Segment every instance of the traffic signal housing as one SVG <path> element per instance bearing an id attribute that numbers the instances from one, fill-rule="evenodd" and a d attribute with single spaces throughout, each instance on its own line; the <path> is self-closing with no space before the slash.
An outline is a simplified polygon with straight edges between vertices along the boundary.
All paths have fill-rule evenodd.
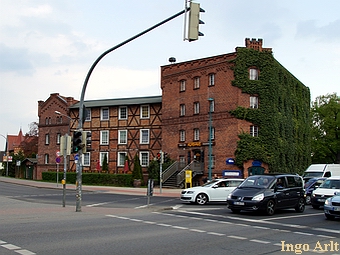
<path id="1" fill-rule="evenodd" d="M 82 133 L 83 141 L 84 139 L 83 153 L 89 152 L 92 151 L 91 144 L 92 146 L 92 136 L 91 132 L 87 131 L 83 131 Z"/>
<path id="2" fill-rule="evenodd" d="M 200 20 L 200 12 L 206 12 L 201 8 L 199 3 L 196 3 L 190 2 L 189 21 L 188 30 L 188 38 L 189 42 L 197 40 L 199 36 L 204 36 L 204 34 L 199 31 L 199 26 L 200 24 L 204 24 L 204 22 Z"/>
<path id="3" fill-rule="evenodd" d="M 80 131 L 74 131 L 73 135 L 73 139 L 72 144 L 73 144 L 72 149 L 72 153 L 77 153 L 83 148 L 82 137 L 82 132 Z"/>

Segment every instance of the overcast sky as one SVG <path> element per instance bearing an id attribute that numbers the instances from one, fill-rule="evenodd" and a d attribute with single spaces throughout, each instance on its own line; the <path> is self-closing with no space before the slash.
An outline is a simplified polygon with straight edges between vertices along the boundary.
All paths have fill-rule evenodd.
<path id="1" fill-rule="evenodd" d="M 246 0 L 200 0 L 201 7 L 206 11 L 200 18 L 206 23 L 199 28 L 205 36 L 194 42 L 183 41 L 184 19 L 183 15 L 150 32 L 109 54 L 98 64 L 89 81 L 84 100 L 95 99 L 161 95 L 160 82 L 160 66 L 169 64 L 168 57 L 175 57 L 179 62 L 233 52 L 237 46 L 244 46 L 245 38 L 263 38 L 264 47 L 272 48 L 276 59 L 304 84 L 310 88 L 312 100 L 318 96 L 336 92 L 340 96 L 340 0 L 334 0 L 287 0 L 283 1 L 269 0 L 250 1 Z M 103 52 L 184 9 L 185 0 L 132 0 L 128 1 L 116 0 L 49 0 L 0 0 L 0 99 L 1 113 L 0 135 L 17 134 L 21 127 L 24 134 L 28 132 L 30 123 L 38 120 L 37 109 L 39 100 L 46 100 L 52 92 L 79 99 L 85 77 L 91 65 Z M 0 136 L 0 150 L 4 150 L 5 139 Z"/>

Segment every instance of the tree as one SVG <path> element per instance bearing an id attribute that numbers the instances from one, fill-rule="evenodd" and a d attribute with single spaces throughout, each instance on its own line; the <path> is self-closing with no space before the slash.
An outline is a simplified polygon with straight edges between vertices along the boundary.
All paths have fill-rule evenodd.
<path id="1" fill-rule="evenodd" d="M 313 102 L 311 110 L 312 122 L 312 163 L 340 163 L 340 99 L 336 93 L 335 93 L 317 97 L 315 101 Z"/>
<path id="2" fill-rule="evenodd" d="M 137 180 L 141 180 L 141 181 L 143 185 L 143 178 L 142 167 L 141 167 L 139 158 L 137 154 L 136 154 L 134 158 L 134 165 L 132 173 L 132 179 Z"/>
<path id="3" fill-rule="evenodd" d="M 31 122 L 29 126 L 29 132 L 25 135 L 28 136 L 26 135 L 31 136 L 36 136 L 37 138 L 38 134 L 38 123 L 36 122 Z"/>
<path id="4" fill-rule="evenodd" d="M 108 167 L 107 154 L 104 154 L 104 156 L 102 164 L 102 170 L 104 171 L 108 171 Z"/>

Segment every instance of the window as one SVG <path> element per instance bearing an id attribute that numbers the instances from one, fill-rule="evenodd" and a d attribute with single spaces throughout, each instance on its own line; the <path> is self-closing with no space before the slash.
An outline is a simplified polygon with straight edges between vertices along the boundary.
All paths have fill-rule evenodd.
<path id="1" fill-rule="evenodd" d="M 214 112 L 215 108 L 214 110 L 215 106 L 214 100 L 209 100 L 210 107 L 209 111 L 210 109 L 210 112 Z"/>
<path id="2" fill-rule="evenodd" d="M 109 120 L 109 108 L 101 108 L 101 120 Z"/>
<path id="3" fill-rule="evenodd" d="M 108 145 L 109 143 L 109 131 L 105 130 L 104 131 L 100 131 L 100 144 L 103 145 Z"/>
<path id="4" fill-rule="evenodd" d="M 100 166 L 103 166 L 103 163 L 106 155 L 107 164 L 109 161 L 109 157 L 108 152 L 100 152 Z"/>
<path id="5" fill-rule="evenodd" d="M 125 158 L 127 153 L 125 152 L 118 152 L 117 166 L 120 166 L 121 167 L 125 165 Z"/>
<path id="6" fill-rule="evenodd" d="M 199 129 L 195 128 L 197 129 L 194 129 L 194 141 L 199 141 L 199 137 L 200 133 L 199 135 Z"/>
<path id="7" fill-rule="evenodd" d="M 254 68 L 250 68 L 252 69 L 249 69 L 249 79 L 252 80 L 258 80 L 258 70 Z"/>
<path id="8" fill-rule="evenodd" d="M 182 92 L 186 90 L 186 81 L 185 80 L 181 80 L 180 83 L 180 92 Z"/>
<path id="9" fill-rule="evenodd" d="M 200 87 L 200 77 L 195 77 L 194 80 L 194 89 L 199 89 Z"/>
<path id="10" fill-rule="evenodd" d="M 150 110 L 149 105 L 142 105 L 140 108 L 140 116 L 142 119 L 146 119 L 150 117 Z"/>
<path id="11" fill-rule="evenodd" d="M 145 167 L 149 165 L 149 152 L 140 152 L 140 158 L 141 166 Z"/>
<path id="12" fill-rule="evenodd" d="M 50 137 L 49 134 L 45 134 L 45 145 L 49 145 L 50 141 Z"/>
<path id="13" fill-rule="evenodd" d="M 143 144 L 149 144 L 149 129 L 141 129 L 140 132 L 140 143 Z"/>
<path id="14" fill-rule="evenodd" d="M 118 133 L 118 143 L 121 144 L 127 144 L 127 130 L 119 130 Z"/>
<path id="15" fill-rule="evenodd" d="M 258 97 L 254 96 L 250 96 L 250 108 L 258 108 Z"/>
<path id="16" fill-rule="evenodd" d="M 199 106 L 199 102 L 194 102 L 194 114 L 199 114 L 199 109 L 200 111 Z"/>
<path id="17" fill-rule="evenodd" d="M 91 109 L 86 108 L 85 111 L 84 115 L 85 113 L 85 121 L 91 121 Z"/>
<path id="18" fill-rule="evenodd" d="M 215 84 L 215 74 L 209 74 L 209 86 L 214 86 Z"/>
<path id="19" fill-rule="evenodd" d="M 213 126 L 211 129 L 211 140 L 214 140 L 215 138 L 215 129 Z M 209 128 L 208 131 L 209 133 Z"/>
<path id="20" fill-rule="evenodd" d="M 179 138 L 180 142 L 184 142 L 185 140 L 185 130 L 181 130 L 179 131 L 180 133 L 179 132 L 180 140 Z"/>
<path id="21" fill-rule="evenodd" d="M 56 140 L 56 144 L 60 144 L 61 136 L 61 134 L 59 133 L 57 133 Z"/>
<path id="22" fill-rule="evenodd" d="M 45 120 L 45 125 L 48 125 L 48 117 L 46 117 Z"/>
<path id="23" fill-rule="evenodd" d="M 179 157 L 179 162 L 183 164 L 185 164 L 186 163 L 185 156 L 181 155 Z"/>
<path id="24" fill-rule="evenodd" d="M 45 154 L 44 157 L 44 162 L 45 164 L 49 164 L 49 154 Z"/>
<path id="25" fill-rule="evenodd" d="M 83 153 L 83 157 L 82 158 L 83 162 L 83 166 L 90 166 L 90 153 Z"/>
<path id="26" fill-rule="evenodd" d="M 125 106 L 121 107 L 119 107 L 119 119 L 127 119 L 127 107 Z"/>
<path id="27" fill-rule="evenodd" d="M 180 107 L 180 116 L 185 116 L 185 104 L 181 104 Z"/>
<path id="28" fill-rule="evenodd" d="M 52 125 L 52 120 L 50 116 L 48 120 L 50 125 L 51 123 Z"/>
<path id="29" fill-rule="evenodd" d="M 258 126 L 250 126 L 250 135 L 254 137 L 257 137 L 258 135 Z"/>

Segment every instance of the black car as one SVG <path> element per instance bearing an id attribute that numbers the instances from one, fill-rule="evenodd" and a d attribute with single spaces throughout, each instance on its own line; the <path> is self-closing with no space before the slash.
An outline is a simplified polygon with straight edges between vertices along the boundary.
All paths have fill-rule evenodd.
<path id="1" fill-rule="evenodd" d="M 302 213 L 305 209 L 304 186 L 302 177 L 291 174 L 268 174 L 264 175 L 258 175 L 250 176 L 231 193 L 229 195 L 227 199 L 228 207 L 236 214 L 242 210 L 253 211 L 264 211 L 268 215 L 273 215 L 277 209 L 294 208 L 298 212 Z"/>
<path id="2" fill-rule="evenodd" d="M 327 178 L 325 177 L 321 177 L 317 178 L 312 178 L 307 181 L 309 182 L 306 182 L 304 187 L 305 189 L 305 196 L 306 204 L 309 205 L 311 204 L 311 200 L 312 192 L 322 184 Z"/>

